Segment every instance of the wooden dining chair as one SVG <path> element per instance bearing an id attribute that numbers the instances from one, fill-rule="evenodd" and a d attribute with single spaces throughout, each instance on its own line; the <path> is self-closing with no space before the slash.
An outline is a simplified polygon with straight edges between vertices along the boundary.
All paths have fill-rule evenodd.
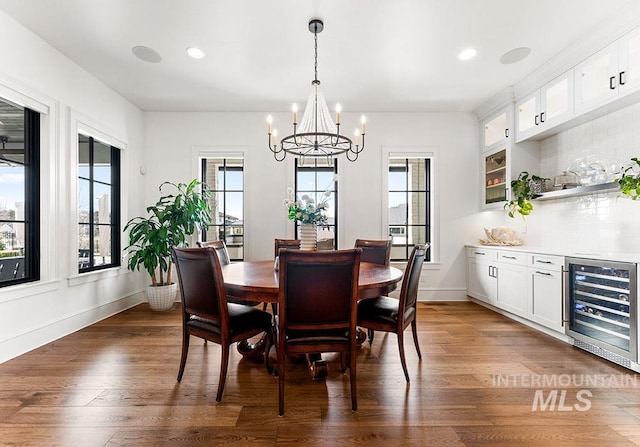
<path id="1" fill-rule="evenodd" d="M 279 415 L 284 415 L 284 392 L 286 365 L 286 356 L 292 354 L 313 354 L 327 352 L 340 352 L 342 372 L 346 371 L 345 355 L 347 355 L 350 373 L 352 411 L 357 411 L 356 362 L 356 318 L 358 285 L 361 251 L 357 249 L 321 252 L 281 249 L 280 254 L 278 311 L 277 318 L 278 394 L 279 408 Z"/>
<path id="2" fill-rule="evenodd" d="M 182 352 L 177 380 L 181 381 L 184 373 L 189 347 L 190 336 L 196 336 L 221 345 L 222 351 L 220 373 L 216 401 L 221 401 L 226 379 L 231 344 L 250 338 L 263 332 L 267 333 L 266 342 L 266 353 L 273 342 L 272 333 L 271 314 L 249 306 L 227 302 L 222 272 L 219 259 L 213 248 L 172 248 L 172 256 L 177 270 L 182 302 Z M 265 355 L 265 367 L 271 372 L 268 355 Z"/>
<path id="3" fill-rule="evenodd" d="M 225 242 L 221 240 L 217 240 L 213 241 L 198 241 L 197 244 L 198 246 L 203 248 L 210 247 L 214 249 L 220 261 L 221 265 L 226 265 L 230 263 L 230 258 Z"/>
<path id="4" fill-rule="evenodd" d="M 356 239 L 355 244 L 355 248 L 362 248 L 362 262 L 369 262 L 384 265 L 389 265 L 390 261 L 391 247 L 392 243 L 391 239 L 385 240 L 378 240 Z"/>
<path id="5" fill-rule="evenodd" d="M 277 237 L 274 241 L 274 257 L 278 256 L 280 248 L 295 249 L 300 249 L 301 240 L 297 239 L 277 239 Z"/>
<path id="6" fill-rule="evenodd" d="M 215 250 L 216 255 L 217 255 L 221 265 L 227 265 L 231 263 L 230 258 L 225 242 L 221 240 L 217 240 L 213 241 L 197 241 L 197 245 L 202 248 L 211 248 Z M 241 304 L 251 306 L 255 306 L 259 304 L 255 302 L 234 297 L 228 295 L 227 300 L 232 303 Z M 263 310 L 267 309 L 265 307 Z"/>
<path id="7" fill-rule="evenodd" d="M 358 312 L 357 325 L 370 329 L 370 347 L 373 341 L 373 331 L 376 330 L 395 333 L 397 335 L 400 358 L 406 381 L 410 382 L 406 364 L 404 349 L 404 330 L 411 324 L 414 342 L 418 356 L 421 360 L 421 354 L 417 334 L 416 311 L 418 286 L 422 268 L 428 244 L 414 246 L 406 267 L 399 299 L 385 296 L 362 300 L 357 304 Z"/>

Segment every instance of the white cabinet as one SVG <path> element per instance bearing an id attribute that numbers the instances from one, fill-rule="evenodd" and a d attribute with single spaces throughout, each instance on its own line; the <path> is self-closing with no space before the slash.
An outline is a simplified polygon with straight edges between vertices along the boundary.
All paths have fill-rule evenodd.
<path id="1" fill-rule="evenodd" d="M 562 280 L 564 261 L 563 256 L 543 255 L 515 250 L 506 250 L 498 248 L 486 248 L 467 247 L 468 274 L 467 279 L 467 295 L 513 314 L 534 322 L 558 332 L 564 333 L 563 322 L 563 305 Z"/>
<path id="2" fill-rule="evenodd" d="M 516 126 L 516 141 L 522 141 L 570 119 L 574 114 L 574 81 L 573 68 L 534 92 L 518 101 L 515 108 Z"/>
<path id="3" fill-rule="evenodd" d="M 575 67 L 575 84 L 576 89 L 575 102 L 576 113 L 583 113 L 605 104 L 619 97 L 640 89 L 640 29 L 635 29 L 621 38 L 590 57 Z"/>
<path id="4" fill-rule="evenodd" d="M 495 268 L 494 263 L 497 252 L 490 249 L 468 248 L 467 253 L 467 294 L 475 298 L 490 304 L 494 304 L 497 290 L 497 283 L 495 275 Z"/>
<path id="5" fill-rule="evenodd" d="M 621 94 L 628 94 L 635 91 L 640 90 L 640 27 L 623 36 L 619 41 L 619 73 L 618 77 L 619 89 Z"/>
<path id="6" fill-rule="evenodd" d="M 513 137 L 510 133 L 513 119 L 513 102 L 509 103 L 480 121 L 483 130 L 481 146 L 483 150 L 480 161 L 483 171 L 481 179 L 482 183 L 481 190 L 481 209 L 504 209 L 504 203 L 509 200 L 511 180 L 518 177 L 519 173 L 523 171 L 536 172 L 540 164 L 539 145 L 534 142 L 525 142 L 517 145 L 513 143 Z"/>
<path id="7" fill-rule="evenodd" d="M 484 209 L 494 204 L 500 204 L 507 200 L 508 186 L 510 181 L 510 177 L 508 167 L 508 144 L 488 152 L 483 155 L 484 159 L 483 165 L 484 169 L 484 173 L 483 177 L 484 181 L 482 203 Z"/>
<path id="8" fill-rule="evenodd" d="M 496 269 L 497 285 L 496 301 L 495 305 L 500 308 L 520 316 L 525 316 L 527 296 L 525 284 L 526 284 L 526 254 L 521 252 L 509 251 L 499 251 L 495 265 Z"/>
<path id="9" fill-rule="evenodd" d="M 480 248 L 468 248 L 467 257 L 468 274 L 467 279 L 467 294 L 487 303 L 518 315 L 524 315 L 526 306 L 526 268 L 525 264 L 526 258 L 523 253 Z"/>
<path id="10" fill-rule="evenodd" d="M 483 152 L 503 144 L 508 141 L 510 135 L 510 131 L 512 119 L 512 107 L 508 106 L 498 111 L 481 121 L 482 135 L 482 146 Z"/>
<path id="11" fill-rule="evenodd" d="M 539 324 L 559 332 L 564 332 L 562 318 L 563 320 L 562 278 L 563 272 L 564 258 L 559 256 L 532 255 L 530 264 L 527 268 L 528 283 L 527 304 L 527 318 Z"/>

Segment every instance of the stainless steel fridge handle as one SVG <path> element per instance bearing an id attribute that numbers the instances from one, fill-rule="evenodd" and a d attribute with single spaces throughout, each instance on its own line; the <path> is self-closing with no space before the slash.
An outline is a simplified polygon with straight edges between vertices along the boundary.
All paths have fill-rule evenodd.
<path id="1" fill-rule="evenodd" d="M 564 327 L 566 323 L 570 323 L 568 322 L 570 321 L 565 319 L 565 306 L 566 306 L 565 302 L 566 298 L 565 289 L 565 276 L 570 272 L 564 268 L 562 268 L 561 281 L 561 326 Z"/>

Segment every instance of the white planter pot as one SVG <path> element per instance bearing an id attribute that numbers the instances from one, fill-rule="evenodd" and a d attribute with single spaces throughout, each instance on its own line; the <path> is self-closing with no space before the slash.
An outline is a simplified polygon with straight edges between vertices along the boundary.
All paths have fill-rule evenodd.
<path id="1" fill-rule="evenodd" d="M 150 309 L 157 311 L 167 311 L 172 309 L 174 305 L 177 291 L 177 283 L 171 283 L 173 284 L 162 286 L 148 286 L 146 290 Z"/>
<path id="2" fill-rule="evenodd" d="M 299 237 L 301 242 L 300 247 L 301 250 L 316 250 L 317 238 L 317 229 L 316 225 L 312 224 L 300 224 L 300 230 Z"/>

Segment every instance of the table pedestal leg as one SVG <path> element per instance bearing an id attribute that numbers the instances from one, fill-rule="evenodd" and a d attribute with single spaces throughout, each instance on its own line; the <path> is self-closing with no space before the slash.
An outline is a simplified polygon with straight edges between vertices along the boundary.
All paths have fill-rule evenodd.
<path id="1" fill-rule="evenodd" d="M 321 354 L 307 354 L 306 357 L 307 365 L 311 374 L 312 380 L 318 380 L 322 379 L 326 377 L 328 373 L 327 364 L 326 360 L 322 360 Z"/>
<path id="2" fill-rule="evenodd" d="M 266 345 L 266 334 L 264 334 L 259 340 L 254 343 L 249 343 L 249 340 L 244 340 L 237 343 L 237 351 L 246 359 L 259 362 L 264 361 L 264 357 Z"/>

